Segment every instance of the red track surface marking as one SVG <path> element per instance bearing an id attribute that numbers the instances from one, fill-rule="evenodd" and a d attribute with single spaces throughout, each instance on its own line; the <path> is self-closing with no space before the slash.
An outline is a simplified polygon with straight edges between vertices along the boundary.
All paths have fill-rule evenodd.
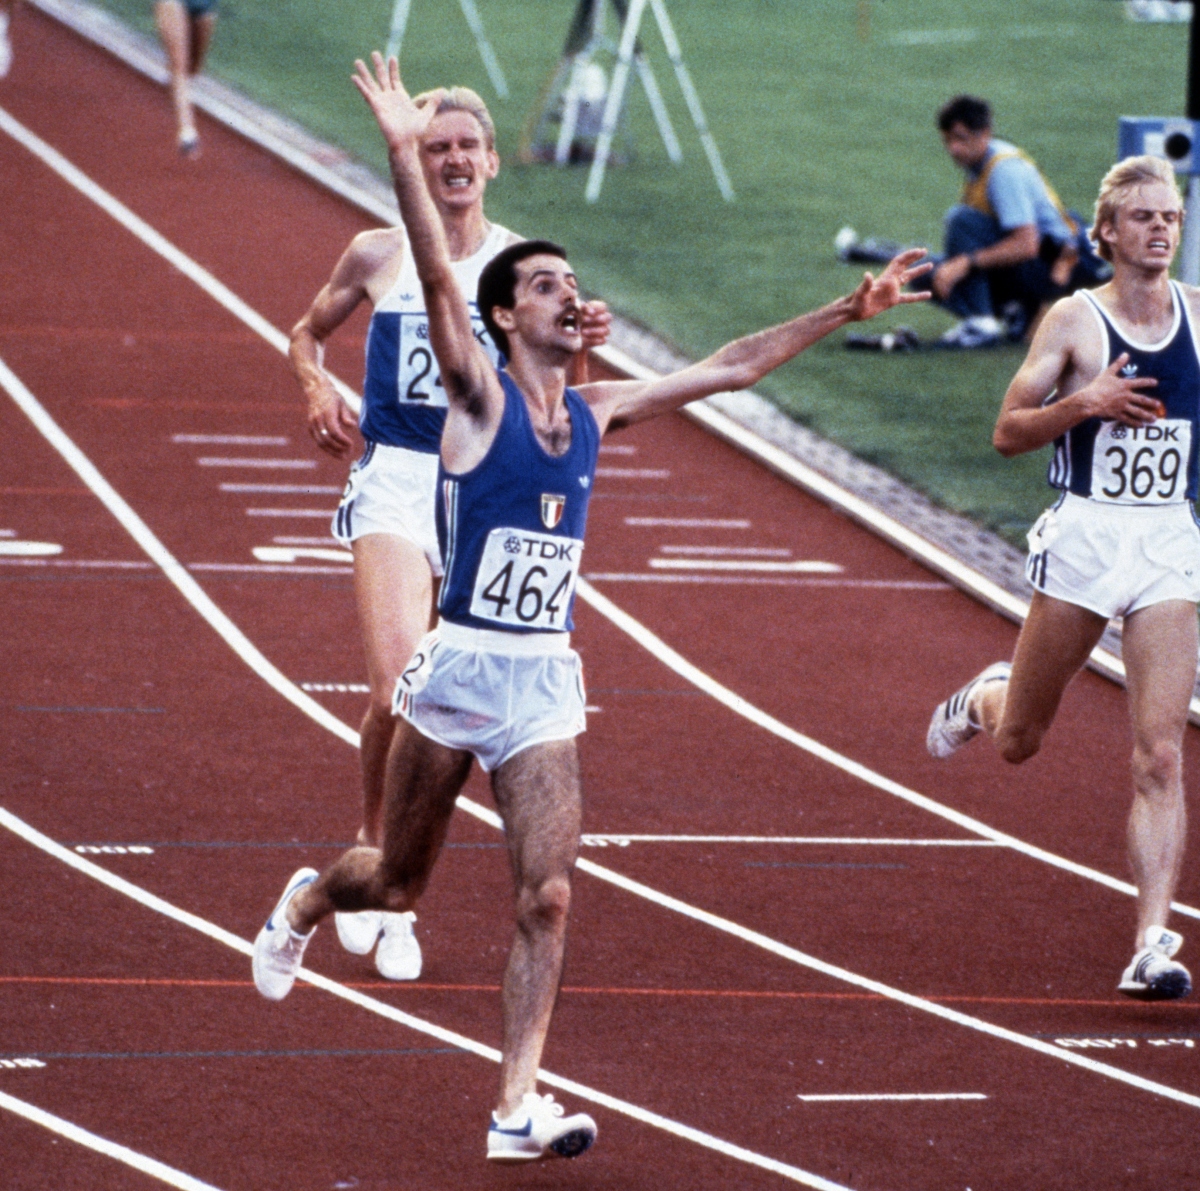
<path id="1" fill-rule="evenodd" d="M 580 878 L 568 980 L 546 1057 L 546 1068 L 846 1186 L 889 1188 L 1184 1186 L 1196 1164 L 1196 1110 L 846 987 L 604 884 Z M 246 962 L 4 833 L 0 861 L 15 876 L 3 976 L 62 978 L 1 984 L 13 1054 L 130 1054 L 138 1058 L 55 1060 L 36 1070 L 0 1069 L 0 1088 L 223 1187 L 491 1187 L 496 1176 L 479 1157 L 495 1071 L 469 1057 L 433 1052 L 408 1029 L 322 993 L 267 1006 L 248 988 Z M 6 618 L 5 806 L 54 838 L 123 844 L 246 844 L 103 856 L 104 868 L 242 939 L 252 936 L 292 867 L 329 860 L 338 846 L 274 847 L 352 835 L 356 757 L 263 684 L 154 570 L 0 568 Z M 245 507 L 321 509 L 329 499 L 222 493 L 220 472 L 195 463 L 210 447 L 171 441 L 179 433 L 291 437 L 257 457 L 298 458 L 306 451 L 295 394 L 280 356 L 7 139 L 0 137 L 0 248 L 17 281 L 0 292 L 0 355 L 174 556 L 187 565 L 251 566 L 255 547 L 322 528 L 316 519 L 245 517 Z M 1129 898 L 1005 848 L 909 849 L 900 861 L 872 846 L 806 849 L 714 844 L 607 849 L 606 866 L 794 950 L 938 1004 L 970 1006 L 993 1024 L 1066 1049 L 1195 1096 L 1194 1006 L 1133 1006 L 1111 995 L 1131 934 Z M 982 748 L 939 767 L 921 749 L 928 709 L 976 666 L 1011 650 L 1013 628 L 946 589 L 597 582 L 597 589 L 713 679 L 794 730 L 998 830 L 1103 872 L 1122 876 L 1128 735 L 1121 692 L 1088 675 L 1071 692 L 1045 758 L 1009 772 Z M 1 105 L 279 328 L 291 325 L 361 218 L 216 127 L 200 164 L 175 160 L 164 95 L 31 13 Z M 583 744 L 589 833 L 925 837 L 946 827 L 719 707 L 583 605 L 577 638 L 601 714 Z M 587 566 L 595 573 L 646 573 L 665 547 L 748 546 L 837 563 L 850 580 L 928 583 L 929 574 L 676 417 L 621 435 L 629 468 L 671 471 L 669 481 L 610 476 L 598 484 Z M 309 953 L 314 969 L 378 1005 L 410 1004 L 443 1029 L 495 1045 L 497 984 L 509 935 L 505 861 L 487 826 L 461 819 L 420 913 L 428 982 L 418 990 L 363 983 L 371 970 L 322 931 Z M 362 683 L 348 576 L 283 568 L 195 572 L 208 596 L 293 684 Z M 65 562 L 130 560 L 130 540 L 11 404 L 0 405 L 0 523 L 24 540 L 62 543 Z M 518 1185 L 754 1187 L 782 1179 L 601 1109 L 601 1142 L 584 1161 L 515 1173 Z M 130 1186 L 125 1172 L 78 1180 L 81 1161 L 3 1119 L 25 1186 Z M 800 1103 L 796 1095 L 947 1092 L 986 1093 L 982 1104 Z M 354 723 L 362 696 L 314 690 L 333 720 Z M 343 376 L 356 376 L 358 348 L 345 336 L 330 354 Z M 318 459 L 312 482 L 337 488 L 343 469 Z M 1200 884 L 1191 863 L 1179 896 L 1196 905 Z M 665 522 L 747 522 L 741 529 Z M 78 80 L 70 102 L 54 80 Z"/>

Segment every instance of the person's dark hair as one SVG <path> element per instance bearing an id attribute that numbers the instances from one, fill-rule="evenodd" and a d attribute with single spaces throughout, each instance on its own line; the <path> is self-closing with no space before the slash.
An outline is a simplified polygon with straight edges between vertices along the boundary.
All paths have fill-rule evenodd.
<path id="1" fill-rule="evenodd" d="M 507 358 L 510 354 L 509 345 L 506 334 L 495 324 L 492 314 L 494 308 L 512 309 L 515 304 L 515 289 L 517 281 L 516 264 L 534 255 L 551 255 L 567 260 L 566 250 L 555 243 L 544 240 L 527 240 L 511 245 L 495 256 L 482 270 L 477 289 L 477 302 L 481 318 L 493 341 Z"/>
<path id="2" fill-rule="evenodd" d="M 963 124 L 969 131 L 976 132 L 992 128 L 992 112 L 989 104 L 980 98 L 968 95 L 959 95 L 950 100 L 939 110 L 937 118 L 938 127 L 941 132 L 946 133 L 956 124 Z"/>

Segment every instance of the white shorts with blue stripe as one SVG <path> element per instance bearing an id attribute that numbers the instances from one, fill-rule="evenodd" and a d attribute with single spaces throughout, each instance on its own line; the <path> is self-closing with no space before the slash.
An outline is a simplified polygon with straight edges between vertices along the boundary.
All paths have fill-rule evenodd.
<path id="1" fill-rule="evenodd" d="M 352 465 L 346 486 L 332 524 L 332 537 L 347 545 L 368 534 L 383 533 L 401 537 L 413 543 L 424 552 L 434 575 L 441 576 L 443 571 L 434 515 L 437 486 L 438 459 L 436 455 L 369 441 L 362 457 Z"/>
<path id="2" fill-rule="evenodd" d="M 1066 493 L 1055 506 L 1043 513 L 1028 533 L 1029 551 L 1025 574 L 1035 588 L 1051 597 L 1089 609 L 1106 618 L 1128 615 L 1142 608 L 1171 599 L 1200 603 L 1200 529 L 1188 501 L 1147 507 L 1102 502 Z"/>

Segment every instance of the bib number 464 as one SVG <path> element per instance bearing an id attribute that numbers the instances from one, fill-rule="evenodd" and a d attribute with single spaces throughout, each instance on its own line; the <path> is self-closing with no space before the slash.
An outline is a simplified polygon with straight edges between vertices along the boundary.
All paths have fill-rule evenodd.
<path id="1" fill-rule="evenodd" d="M 490 533 L 484 548 L 472 596 L 471 615 L 498 623 L 525 628 L 564 631 L 580 561 L 582 542 L 575 539 L 508 529 L 496 529 Z"/>

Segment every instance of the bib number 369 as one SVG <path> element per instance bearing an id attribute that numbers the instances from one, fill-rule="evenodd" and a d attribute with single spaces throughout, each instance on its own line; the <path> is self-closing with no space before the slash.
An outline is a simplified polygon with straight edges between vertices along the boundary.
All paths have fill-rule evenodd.
<path id="1" fill-rule="evenodd" d="M 1105 422 L 1097 435 L 1093 449 L 1092 498 L 1106 502 L 1128 504 L 1162 504 L 1184 500 L 1187 484 L 1187 468 L 1191 447 L 1191 422 L 1187 419 L 1161 419 L 1147 426 L 1128 427 L 1116 422 Z"/>
<path id="2" fill-rule="evenodd" d="M 470 611 L 473 616 L 514 627 L 564 631 L 578 572 L 583 544 L 580 540 L 498 527 L 489 533 L 475 581 Z"/>

